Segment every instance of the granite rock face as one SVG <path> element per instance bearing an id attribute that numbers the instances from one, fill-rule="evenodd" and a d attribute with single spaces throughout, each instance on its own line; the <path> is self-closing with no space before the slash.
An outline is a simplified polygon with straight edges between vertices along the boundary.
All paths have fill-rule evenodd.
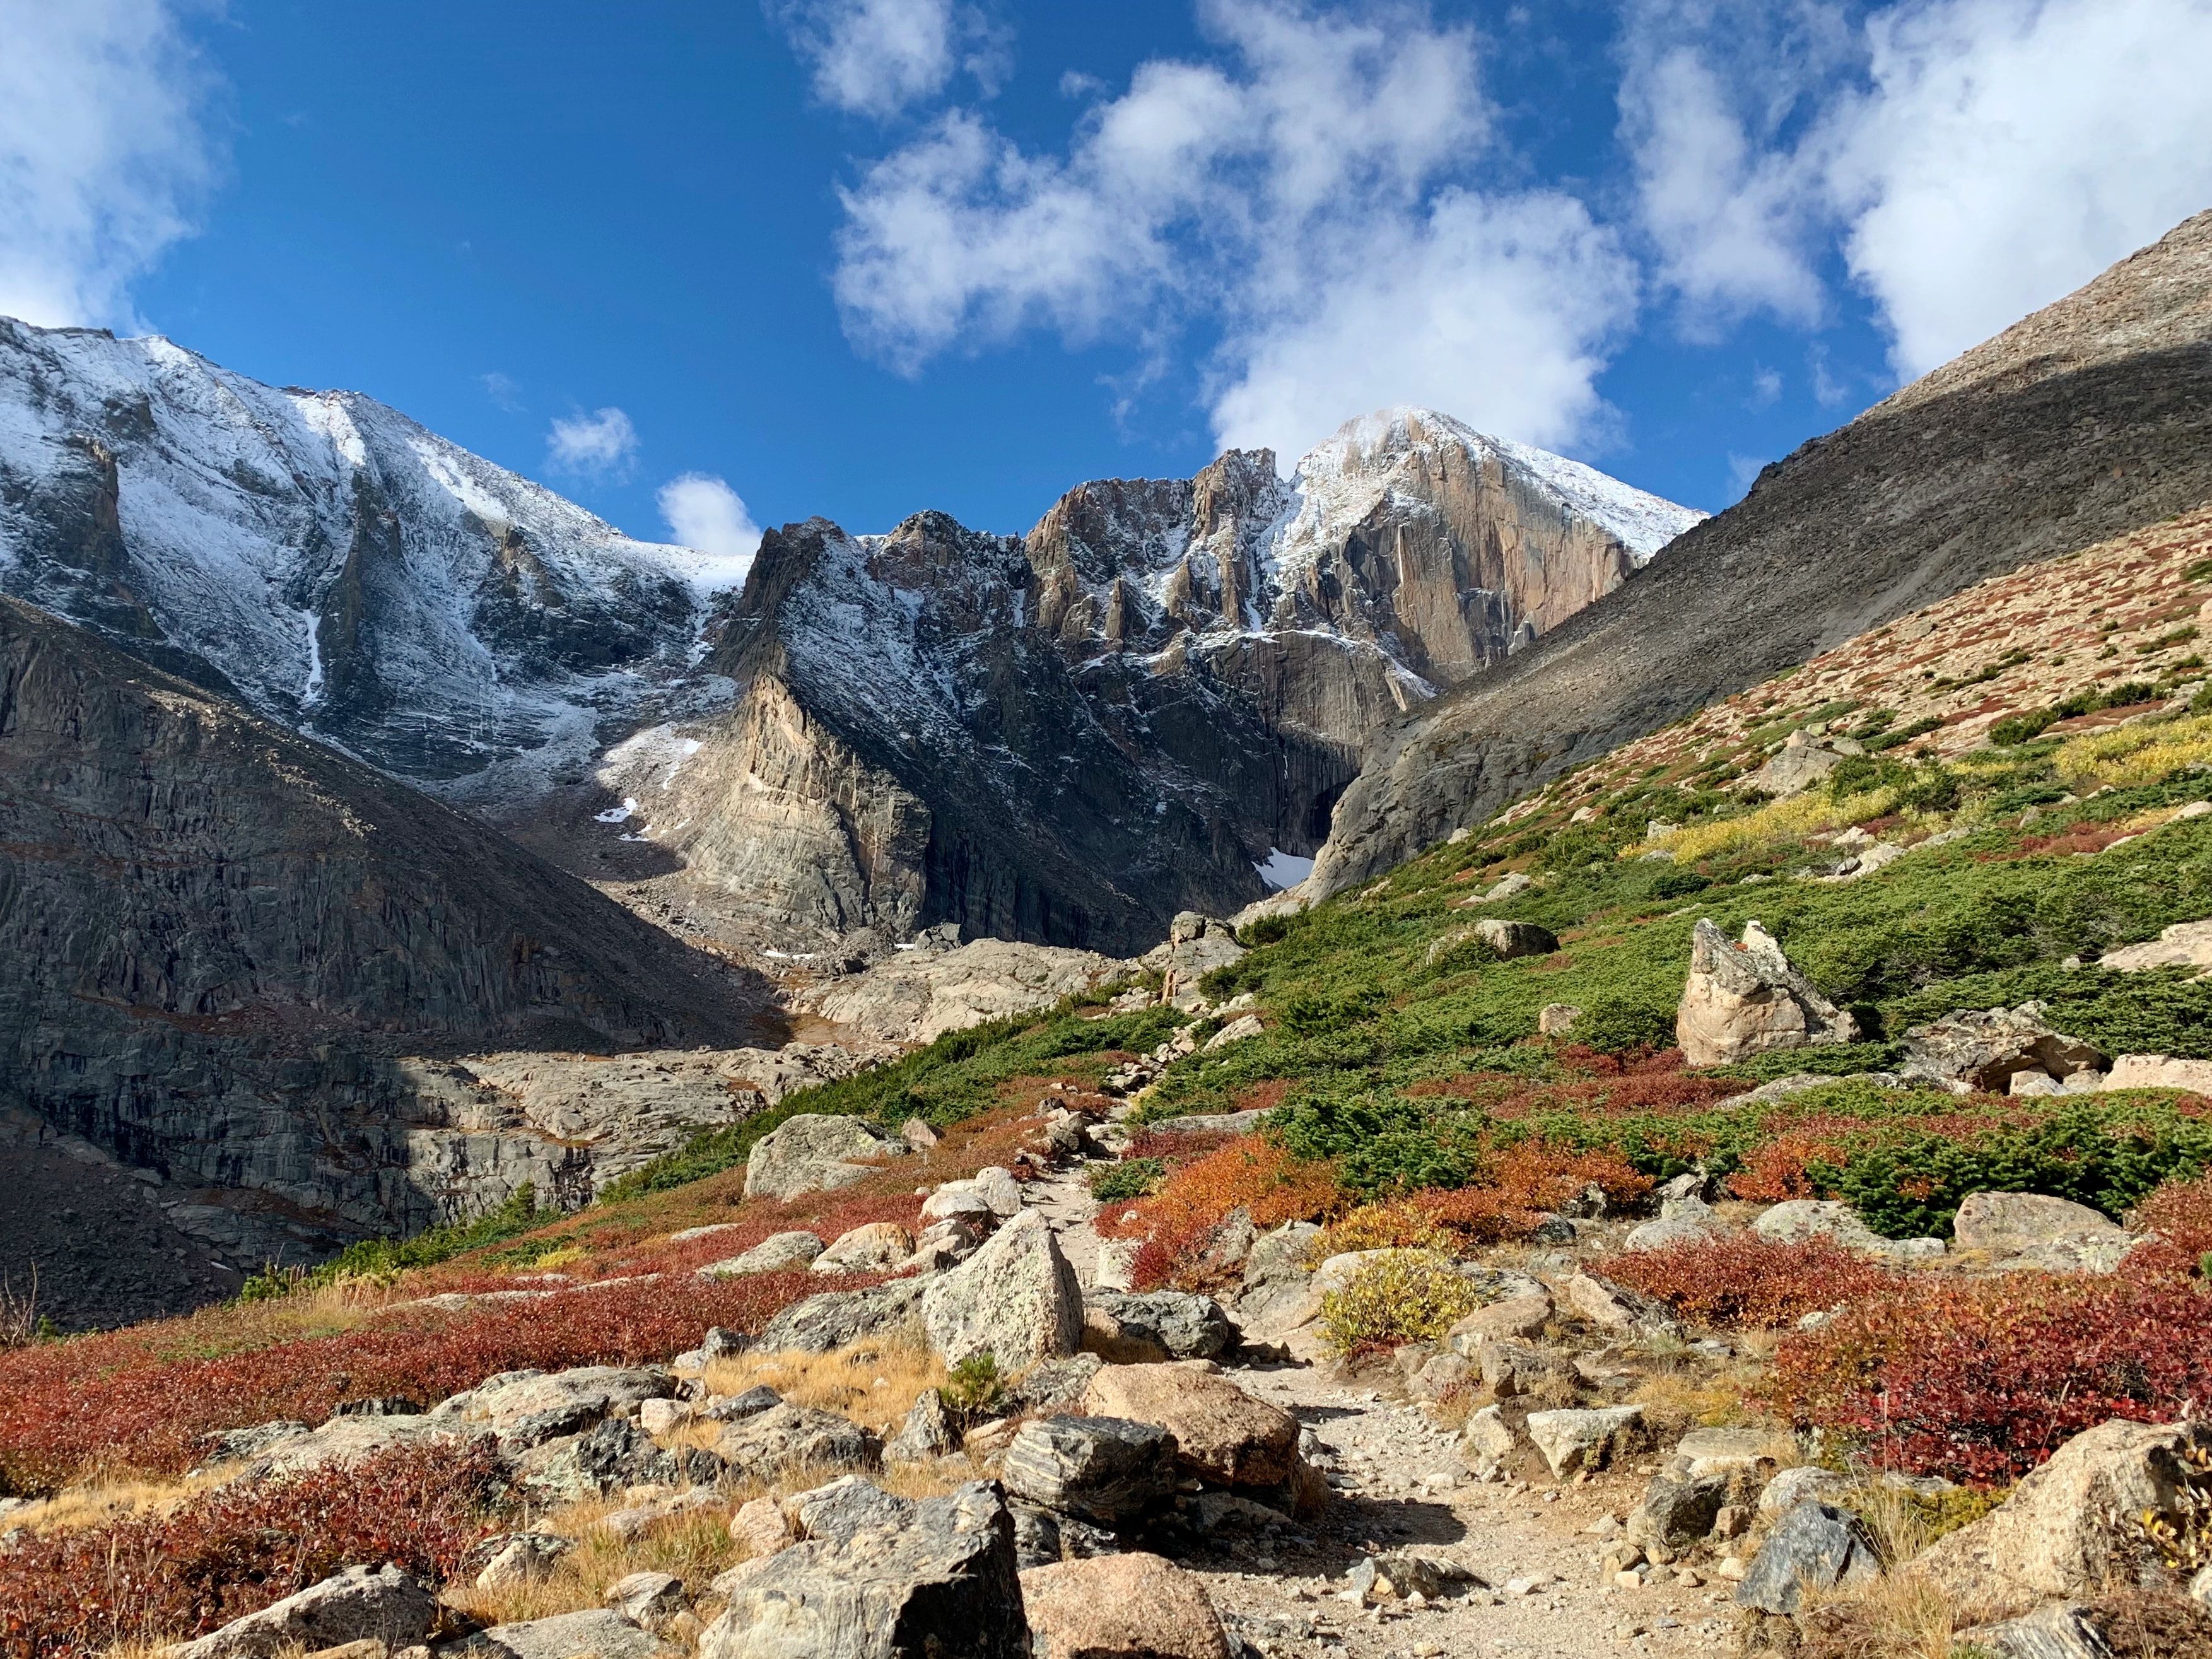
<path id="1" fill-rule="evenodd" d="M 454 1062 L 470 1053 L 737 1044 L 765 1025 L 766 987 L 684 945 L 453 810 L 14 600 L 0 599 L 0 836 L 12 849 L 0 901 L 0 1058 L 19 1103 L 129 1164 L 156 1173 L 206 1214 L 197 1220 L 257 1266 L 260 1244 L 289 1244 L 288 1260 L 365 1232 L 411 1230 L 489 1207 L 519 1178 L 536 1181 L 542 1202 L 580 1202 L 593 1187 L 590 1151 L 523 1115 L 510 1123 Z M 706 1086 L 725 1121 L 750 1108 L 719 1079 Z"/>
<path id="2" fill-rule="evenodd" d="M 723 603 L 708 625 L 710 671 L 738 688 L 728 710 L 675 726 L 696 748 L 672 773 L 660 762 L 601 772 L 609 788 L 653 808 L 641 829 L 689 902 L 805 936 L 870 929 L 894 939 L 949 921 L 961 933 L 1126 954 L 1152 945 L 1183 909 L 1226 915 L 1270 890 L 1259 869 L 1314 850 L 1370 732 L 1537 635 L 1608 590 L 1697 516 L 1552 456 L 1485 438 L 1439 415 L 1404 410 L 1351 423 L 1283 483 L 1267 452 L 1231 453 L 1191 480 L 1100 481 L 1071 490 L 1024 538 L 976 532 L 938 513 L 912 517 L 887 536 L 855 538 L 819 518 L 768 533 L 743 594 Z"/>
<path id="3" fill-rule="evenodd" d="M 1376 734 L 1358 781 L 1343 794 L 1305 894 L 1316 898 L 1364 883 L 1553 777 L 1959 589 L 2201 507 L 2212 492 L 2212 213 L 2200 214 L 2090 283 L 1765 470 L 1744 501 L 1686 532 L 1659 558 L 1513 656 Z"/>

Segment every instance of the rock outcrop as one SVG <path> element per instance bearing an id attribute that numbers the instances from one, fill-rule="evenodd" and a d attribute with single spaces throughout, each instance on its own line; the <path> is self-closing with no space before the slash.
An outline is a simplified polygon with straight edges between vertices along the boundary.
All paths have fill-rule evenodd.
<path id="1" fill-rule="evenodd" d="M 2212 212 L 2197 216 L 2094 280 L 1764 471 L 1744 501 L 1686 533 L 1659 558 L 1521 652 L 1376 735 L 1357 780 L 1339 803 L 1306 891 L 1317 897 L 1364 883 L 1546 781 L 1867 631 L 1975 583 L 2166 520 L 2212 499 Z"/>
<path id="2" fill-rule="evenodd" d="M 1689 973 L 1678 1012 L 1675 1038 L 1686 1060 L 1693 1066 L 1727 1064 L 1771 1050 L 1813 1043 L 1850 1042 L 1857 1036 L 1855 1019 L 1826 1000 L 1789 962 L 1778 942 L 1756 921 L 1747 923 L 1741 943 L 1732 945 L 1712 921 L 1701 919 L 1695 927 Z"/>

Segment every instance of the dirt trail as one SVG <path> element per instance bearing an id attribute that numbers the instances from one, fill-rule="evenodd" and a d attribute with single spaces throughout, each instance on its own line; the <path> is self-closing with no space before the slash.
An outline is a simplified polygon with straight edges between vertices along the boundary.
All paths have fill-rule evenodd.
<path id="1" fill-rule="evenodd" d="M 1627 1591 L 1601 1582 L 1601 1539 L 1585 1530 L 1607 1514 L 1622 1522 L 1642 1492 L 1653 1458 L 1601 1474 L 1584 1485 L 1480 1484 L 1457 1454 L 1456 1437 L 1412 1403 L 1386 1397 L 1370 1382 L 1335 1379 L 1327 1366 L 1295 1362 L 1226 1370 L 1241 1387 L 1295 1413 L 1320 1443 L 1313 1460 L 1327 1473 L 1338 1498 L 1312 1531 L 1294 1539 L 1221 1533 L 1184 1564 L 1205 1577 L 1216 1604 L 1262 1652 L 1275 1656 L 1340 1654 L 1357 1659 L 1422 1659 L 1485 1654 L 1585 1659 L 1596 1656 L 1683 1656 L 1726 1651 L 1733 1629 L 1727 1585 L 1710 1579 L 1696 1588 L 1666 1583 Z M 1370 1553 L 1410 1546 L 1471 1568 L 1485 1587 L 1416 1607 L 1368 1608 L 1343 1600 L 1344 1574 Z M 1030 1185 L 1026 1201 L 1046 1217 L 1086 1288 L 1091 1284 L 1099 1243 L 1085 1165 Z"/>

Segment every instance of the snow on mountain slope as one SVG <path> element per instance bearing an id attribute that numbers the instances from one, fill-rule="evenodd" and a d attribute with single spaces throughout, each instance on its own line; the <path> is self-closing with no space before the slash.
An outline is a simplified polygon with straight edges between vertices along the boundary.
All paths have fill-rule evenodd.
<path id="1" fill-rule="evenodd" d="M 0 589 L 94 628 L 117 644 L 415 781 L 469 798 L 528 792 L 550 773 L 579 774 L 597 751 L 601 724 L 632 719 L 684 669 L 708 592 L 731 573 L 700 554 L 635 542 L 562 497 L 468 453 L 361 394 L 275 389 L 229 372 L 161 337 L 120 341 L 101 331 L 38 329 L 0 319 Z"/>

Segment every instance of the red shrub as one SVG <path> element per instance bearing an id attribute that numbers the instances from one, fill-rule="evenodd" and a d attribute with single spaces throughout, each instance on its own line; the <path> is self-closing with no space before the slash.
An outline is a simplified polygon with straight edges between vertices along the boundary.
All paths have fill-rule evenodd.
<path id="1" fill-rule="evenodd" d="M 2206 1259 L 2212 1256 L 2212 1175 L 2191 1181 L 2172 1181 L 2157 1189 L 2140 1206 L 2136 1218 L 2137 1227 L 2157 1233 L 2160 1242 L 2182 1256 L 2185 1272 L 2192 1267 L 2202 1273 Z"/>
<path id="2" fill-rule="evenodd" d="M 392 1563 L 441 1579 L 451 1574 L 469 1547 L 493 1529 L 492 1511 L 503 1490 L 497 1457 L 488 1449 L 410 1448 L 279 1480 L 231 1485 L 188 1500 L 166 1515 L 140 1516 L 95 1528 L 33 1534 L 9 1552 L 0 1581 L 0 1650 L 64 1659 L 99 1653 L 132 1638 L 194 1637 L 268 1605 L 350 1565 Z"/>
<path id="3" fill-rule="evenodd" d="M 1256 1136 L 1246 1136 L 1171 1174 L 1156 1193 L 1124 1210 L 1111 1210 L 1097 1224 L 1102 1234 L 1143 1241 L 1133 1270 L 1134 1284 L 1145 1290 L 1181 1281 L 1195 1267 L 1198 1251 L 1216 1226 L 1239 1206 L 1248 1208 L 1255 1226 L 1264 1230 L 1293 1219 L 1323 1219 L 1344 1208 L 1346 1201 L 1331 1164 L 1297 1161 L 1279 1146 Z"/>
<path id="4" fill-rule="evenodd" d="M 282 1418 L 320 1422 L 343 1400 L 398 1394 L 428 1404 L 506 1369 L 659 1360 L 696 1345 L 709 1324 L 756 1330 L 780 1309 L 823 1287 L 819 1277 L 797 1272 L 715 1282 L 684 1275 L 577 1291 L 543 1299 L 440 1310 L 418 1303 L 394 1304 L 358 1328 L 337 1334 L 235 1346 L 210 1354 L 191 1340 L 196 1328 L 211 1333 L 241 1330 L 237 1310 L 217 1310 L 204 1319 L 21 1350 L 0 1357 L 0 1479 L 23 1491 L 47 1490 L 98 1465 L 173 1474 L 195 1463 L 206 1433 Z"/>
<path id="5" fill-rule="evenodd" d="M 1532 1139 L 1488 1154 L 1477 1182 L 1462 1189 L 1426 1191 L 1415 1195 L 1412 1202 L 1469 1246 L 1526 1236 L 1547 1215 L 1558 1212 L 1594 1185 L 1602 1190 L 1611 1209 L 1633 1206 L 1649 1193 L 1654 1182 L 1611 1152 L 1569 1152 Z"/>
<path id="6" fill-rule="evenodd" d="M 1900 1286 L 1903 1276 L 1827 1239 L 1784 1244 L 1741 1234 L 1615 1255 L 1597 1270 L 1605 1276 L 1660 1298 L 1689 1319 L 1710 1325 L 1769 1328 L 1793 1323 L 1808 1313 L 1851 1304 Z"/>
<path id="7" fill-rule="evenodd" d="M 1822 1329 L 1790 1337 L 1778 1352 L 1771 1389 L 1794 1421 L 1861 1437 L 1882 1466 L 1973 1482 L 2007 1480 L 2036 1466 L 2071 1436 L 2114 1417 L 2161 1422 L 2212 1406 L 2212 1297 L 2189 1283 L 2139 1274 L 2130 1270 L 2107 1277 L 2061 1277 L 2021 1273 L 1951 1285 L 1923 1281 L 1847 1311 Z"/>

